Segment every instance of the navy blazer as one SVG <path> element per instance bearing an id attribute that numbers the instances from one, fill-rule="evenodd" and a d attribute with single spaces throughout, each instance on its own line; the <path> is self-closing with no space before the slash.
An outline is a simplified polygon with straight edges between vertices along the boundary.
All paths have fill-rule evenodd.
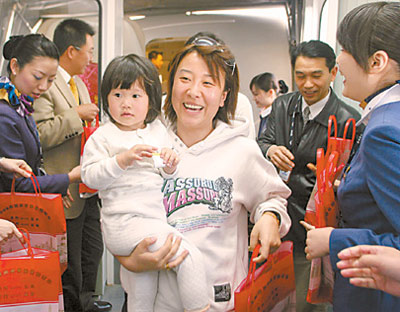
<path id="1" fill-rule="evenodd" d="M 338 191 L 338 200 L 345 228 L 333 230 L 330 237 L 330 255 L 332 267 L 335 272 L 334 303 L 334 309 L 341 312 L 368 311 L 400 311 L 400 297 L 393 296 L 378 290 L 357 287 L 350 284 L 347 278 L 342 277 L 336 265 L 339 260 L 337 256 L 338 252 L 347 247 L 363 244 L 370 245 L 383 245 L 400 249 L 400 195 L 399 191 L 400 171 L 398 164 L 400 152 L 400 101 L 378 106 L 371 114 L 371 117 L 366 127 L 358 150 L 351 162 L 348 170 L 341 182 Z"/>
<path id="2" fill-rule="evenodd" d="M 66 195 L 69 183 L 69 179 L 67 174 L 46 175 L 39 176 L 39 170 L 41 163 L 40 143 L 38 138 L 36 125 L 33 118 L 30 116 L 21 117 L 5 100 L 0 100 L 0 156 L 2 157 L 25 160 L 32 169 L 38 180 L 42 193 L 59 193 Z M 34 189 L 30 178 L 20 178 L 16 180 L 16 191 L 33 193 Z M 13 178 L 13 174 L 7 173 L 1 173 L 0 180 L 0 191 L 10 191 Z"/>

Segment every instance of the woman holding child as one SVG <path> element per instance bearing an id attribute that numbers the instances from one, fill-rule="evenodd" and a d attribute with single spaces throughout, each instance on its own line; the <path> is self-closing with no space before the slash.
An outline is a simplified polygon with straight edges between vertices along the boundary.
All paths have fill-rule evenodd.
<path id="1" fill-rule="evenodd" d="M 234 116 L 239 85 L 238 70 L 233 56 L 226 46 L 209 44 L 195 41 L 177 54 L 171 64 L 167 98 L 165 105 L 165 115 L 170 124 L 169 133 L 173 142 L 173 147 L 180 157 L 180 162 L 175 177 L 165 180 L 162 188 L 164 205 L 167 215 L 169 224 L 173 226 L 194 244 L 203 254 L 207 274 L 208 286 L 212 294 L 210 311 L 227 311 L 233 308 L 233 292 L 247 274 L 248 253 L 247 234 L 247 212 L 251 212 L 251 219 L 256 222 L 251 238 L 251 248 L 261 242 L 261 255 L 255 260 L 262 261 L 280 245 L 280 238 L 287 233 L 291 223 L 286 210 L 286 198 L 290 195 L 290 191 L 279 178 L 273 166 L 262 156 L 256 143 L 246 137 L 248 130 L 248 121 L 241 119 L 232 121 Z M 183 311 L 177 288 L 176 275 L 169 270 L 182 262 L 187 253 L 181 253 L 174 257 L 180 242 L 170 236 L 164 244 L 157 252 L 149 252 L 147 248 L 154 243 L 155 239 L 150 237 L 143 240 L 128 257 L 118 257 L 122 264 L 128 269 L 135 272 L 161 270 L 159 278 L 159 287 L 154 311 Z"/>

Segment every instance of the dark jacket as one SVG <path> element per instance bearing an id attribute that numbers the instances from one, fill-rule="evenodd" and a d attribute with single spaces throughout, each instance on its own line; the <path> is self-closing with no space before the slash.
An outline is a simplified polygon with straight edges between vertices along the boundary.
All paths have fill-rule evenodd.
<path id="1" fill-rule="evenodd" d="M 8 158 L 21 159 L 25 160 L 32 169 L 38 180 L 42 193 L 60 193 L 65 195 L 67 191 L 69 183 L 69 179 L 67 174 L 63 174 L 39 176 L 39 168 L 41 163 L 40 146 L 39 140 L 35 123 L 31 116 L 21 117 L 5 100 L 0 100 L 0 156 Z M 34 189 L 30 178 L 20 178 L 16 180 L 16 191 L 33 193 Z M 13 177 L 13 173 L 1 173 L 0 178 L 0 191 L 10 191 Z"/>
<path id="2" fill-rule="evenodd" d="M 331 96 L 323 109 L 314 119 L 309 121 L 303 130 L 302 110 L 301 105 L 302 100 L 299 92 L 295 92 L 280 96 L 273 103 L 266 130 L 263 134 L 257 141 L 264 155 L 271 145 L 285 146 L 293 153 L 295 166 L 290 175 L 288 186 L 292 190 L 292 194 L 288 199 L 288 212 L 292 220 L 292 226 L 285 240 L 293 240 L 296 251 L 304 250 L 305 244 L 306 231 L 298 222 L 304 219 L 305 209 L 316 180 L 314 173 L 305 166 L 309 163 L 316 164 L 316 153 L 318 148 L 322 147 L 326 151 L 327 142 L 328 122 L 330 115 L 335 115 L 337 120 L 338 128 L 338 135 L 342 137 L 346 121 L 350 118 L 354 118 L 358 120 L 360 116 L 356 109 L 346 104 L 338 98 L 331 89 Z M 293 113 L 294 113 L 294 123 L 293 146 L 289 145 L 289 135 Z"/>

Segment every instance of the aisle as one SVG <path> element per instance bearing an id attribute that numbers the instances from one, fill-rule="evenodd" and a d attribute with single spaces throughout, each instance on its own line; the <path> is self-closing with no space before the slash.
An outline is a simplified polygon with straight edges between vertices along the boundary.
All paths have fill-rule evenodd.
<path id="1" fill-rule="evenodd" d="M 116 284 L 114 285 L 106 286 L 105 289 L 104 294 L 100 300 L 109 301 L 112 305 L 112 312 L 120 312 L 123 304 L 124 298 L 124 292 L 120 284 Z"/>

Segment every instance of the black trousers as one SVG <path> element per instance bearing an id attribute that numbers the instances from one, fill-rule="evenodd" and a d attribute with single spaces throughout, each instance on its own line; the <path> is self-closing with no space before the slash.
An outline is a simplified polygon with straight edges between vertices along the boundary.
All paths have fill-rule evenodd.
<path id="1" fill-rule="evenodd" d="M 92 297 L 95 291 L 98 268 L 103 252 L 103 243 L 100 225 L 100 213 L 98 203 L 98 196 L 96 195 L 86 200 L 84 208 L 80 216 L 74 219 L 67 219 L 68 266 L 62 277 L 65 312 L 81 312 L 92 303 Z"/>

